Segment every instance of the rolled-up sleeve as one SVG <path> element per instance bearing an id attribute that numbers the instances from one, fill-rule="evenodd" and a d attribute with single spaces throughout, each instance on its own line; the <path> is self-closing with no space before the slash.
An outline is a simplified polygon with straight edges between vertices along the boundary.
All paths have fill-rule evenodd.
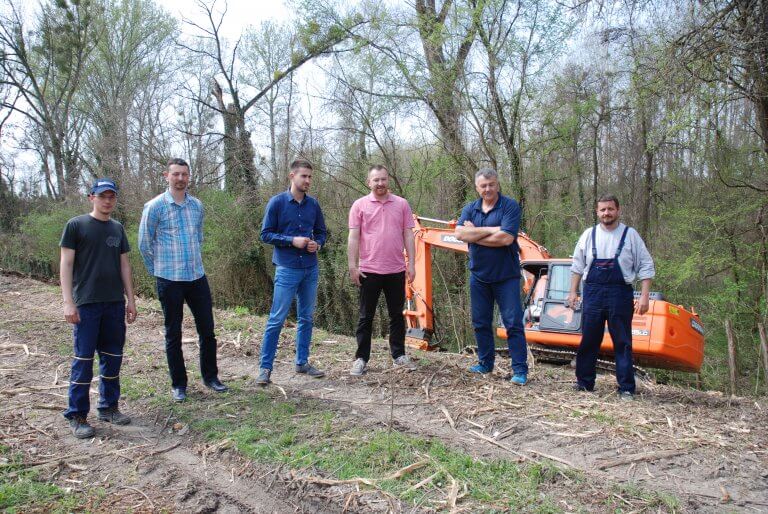
<path id="1" fill-rule="evenodd" d="M 325 245 L 327 238 L 327 229 L 322 211 L 319 205 L 316 201 L 314 204 L 316 211 L 315 223 L 313 229 L 313 238 L 321 247 Z"/>
<path id="2" fill-rule="evenodd" d="M 278 218 L 279 204 L 281 200 L 278 195 L 268 201 L 264 216 L 260 236 L 263 242 L 271 245 L 283 247 L 290 246 L 293 240 L 293 236 L 289 236 L 279 233 Z"/>
<path id="3" fill-rule="evenodd" d="M 574 274 L 583 276 L 586 266 L 586 245 L 589 232 L 585 232 L 578 240 L 573 253 L 572 259 L 571 272 Z"/>
<path id="4" fill-rule="evenodd" d="M 139 242 L 139 250 L 144 262 L 146 268 L 150 275 L 154 275 L 154 251 L 153 247 L 158 221 L 158 219 L 150 203 L 145 204 L 139 226 L 138 238 Z"/>
<path id="5" fill-rule="evenodd" d="M 631 234 L 634 240 L 632 245 L 634 250 L 633 260 L 635 264 L 634 269 L 637 279 L 638 280 L 643 280 L 655 278 L 655 264 L 644 242 L 639 234 L 636 230 L 631 229 Z"/>

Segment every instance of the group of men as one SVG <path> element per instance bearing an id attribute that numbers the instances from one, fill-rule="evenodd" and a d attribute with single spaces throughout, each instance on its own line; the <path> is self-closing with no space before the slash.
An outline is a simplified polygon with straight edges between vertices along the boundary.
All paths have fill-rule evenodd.
<path id="1" fill-rule="evenodd" d="M 119 410 L 119 376 L 127 323 L 135 321 L 137 313 L 128 256 L 129 244 L 122 225 L 111 218 L 119 191 L 112 179 L 98 179 L 90 190 L 91 213 L 68 220 L 61 239 L 61 280 L 65 320 L 74 325 L 74 355 L 66 416 L 76 438 L 93 437 L 95 430 L 87 421 L 94 355 L 98 352 L 100 376 L 98 419 L 116 424 L 130 424 L 130 418 Z M 164 314 L 165 344 L 173 401 L 182 402 L 187 398 L 187 374 L 184 362 L 181 333 L 184 302 L 190 307 L 198 333 L 200 369 L 204 385 L 219 393 L 229 389 L 219 380 L 211 294 L 202 261 L 204 208 L 200 200 L 189 194 L 190 168 L 183 159 L 172 159 L 163 173 L 169 188 L 145 204 L 139 228 L 139 246 L 147 271 L 155 278 L 158 297 Z M 577 354 L 575 390 L 591 391 L 595 384 L 595 365 L 606 322 L 614 343 L 619 396 L 631 400 L 635 390 L 631 345 L 631 322 L 634 305 L 632 283 L 637 279 L 643 283 L 637 309 L 640 314 L 647 312 L 650 281 L 654 273 L 653 261 L 637 231 L 619 223 L 619 201 L 611 195 L 597 199 L 599 225 L 585 231 L 575 248 L 567 306 L 583 309 L 582 341 Z M 405 323 L 403 315 L 406 283 L 415 280 L 414 220 L 408 201 L 389 191 L 389 171 L 380 164 L 368 169 L 367 184 L 371 193 L 355 201 L 348 214 L 348 277 L 359 289 L 359 315 L 356 332 L 357 348 L 349 373 L 357 377 L 367 372 L 376 307 L 383 291 L 389 315 L 389 344 L 393 365 L 411 371 L 418 366 L 405 352 Z M 516 200 L 501 194 L 498 173 L 485 167 L 475 174 L 475 189 L 480 197 L 463 208 L 454 235 L 469 246 L 471 318 L 477 344 L 478 362 L 468 370 L 485 375 L 493 371 L 496 356 L 492 314 L 496 303 L 507 332 L 513 384 L 524 385 L 528 382 L 527 351 L 520 294 L 521 273 L 517 240 L 522 211 Z M 296 309 L 295 372 L 319 379 L 326 374 L 309 361 L 319 273 L 317 254 L 326 243 L 327 231 L 319 201 L 308 194 L 314 173 L 311 162 L 299 158 L 290 164 L 288 190 L 272 197 L 266 207 L 261 232 L 262 242 L 275 246 L 272 256 L 275 272 L 272 305 L 262 340 L 257 385 L 270 384 L 280 333 L 295 299 Z M 579 288 L 583 289 L 583 307 L 579 306 Z"/>

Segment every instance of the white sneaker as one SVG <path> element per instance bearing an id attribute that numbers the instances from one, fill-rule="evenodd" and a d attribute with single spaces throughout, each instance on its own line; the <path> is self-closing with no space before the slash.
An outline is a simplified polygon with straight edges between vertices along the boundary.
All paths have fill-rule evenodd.
<path id="1" fill-rule="evenodd" d="M 398 367 L 402 367 L 410 371 L 418 370 L 418 365 L 409 356 L 405 354 L 393 360 L 394 366 Z"/>
<path id="2" fill-rule="evenodd" d="M 366 361 L 361 358 L 357 358 L 354 362 L 350 370 L 350 375 L 355 376 L 360 376 L 364 374 L 367 370 L 367 365 Z"/>

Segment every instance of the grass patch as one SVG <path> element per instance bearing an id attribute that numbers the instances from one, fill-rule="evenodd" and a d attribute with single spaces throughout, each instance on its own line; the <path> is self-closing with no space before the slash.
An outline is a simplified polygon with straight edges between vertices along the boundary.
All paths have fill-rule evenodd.
<path id="1" fill-rule="evenodd" d="M 617 424 L 617 419 L 609 415 L 602 412 L 591 412 L 588 416 L 594 420 L 600 423 L 613 426 Z"/>
<path id="2" fill-rule="evenodd" d="M 322 474 L 340 479 L 363 478 L 375 480 L 381 489 L 413 504 L 423 505 L 444 500 L 454 480 L 470 500 L 483 508 L 546 513 L 560 511 L 551 499 L 542 493 L 542 486 L 560 481 L 561 476 L 555 467 L 547 464 L 522 466 L 505 459 L 479 460 L 465 453 L 448 448 L 440 441 L 410 436 L 395 431 L 360 429 L 348 425 L 320 402 L 287 400 L 271 395 L 271 390 L 234 395 L 230 401 L 211 405 L 207 418 L 201 419 L 202 410 L 197 406 L 183 404 L 176 407 L 178 416 L 210 443 L 228 439 L 241 454 L 255 461 L 271 464 L 282 463 L 294 469 L 313 469 Z M 409 465 L 422 460 L 427 464 L 398 480 L 381 480 Z M 411 487 L 430 477 L 430 482 L 417 489 Z"/>
<path id="3" fill-rule="evenodd" d="M 646 490 L 634 484 L 624 484 L 620 485 L 614 485 L 612 488 L 613 493 L 623 498 L 630 498 L 634 508 L 629 510 L 639 510 L 651 512 L 661 512 L 676 513 L 682 511 L 682 507 L 678 498 L 671 494 L 661 491 L 654 491 Z"/>
<path id="4" fill-rule="evenodd" d="M 121 397 L 133 401 L 148 398 L 157 397 L 159 393 L 157 386 L 158 382 L 155 378 L 142 375 L 138 375 L 127 373 L 122 373 L 120 377 L 120 383 Z"/>
<path id="5" fill-rule="evenodd" d="M 25 470 L 20 457 L 9 453 L 9 448 L 0 445 L 0 455 L 4 455 L 0 464 L 0 510 L 10 513 L 25 512 L 32 510 L 43 512 L 64 513 L 79 510 L 83 503 L 83 498 L 67 492 L 55 485 L 39 480 L 38 473 L 33 470 Z"/>
<path id="6" fill-rule="evenodd" d="M 230 331 L 240 331 L 247 330 L 253 324 L 251 318 L 235 317 L 229 317 L 219 321 L 220 326 L 225 330 Z"/>

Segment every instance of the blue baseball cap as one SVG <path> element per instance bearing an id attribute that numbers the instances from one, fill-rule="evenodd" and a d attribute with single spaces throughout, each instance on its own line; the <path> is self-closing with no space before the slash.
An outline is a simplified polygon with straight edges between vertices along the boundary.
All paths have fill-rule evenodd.
<path id="1" fill-rule="evenodd" d="M 113 191 L 116 195 L 119 189 L 113 180 L 106 178 L 101 178 L 95 181 L 90 191 L 90 195 L 97 195 L 105 191 Z"/>

